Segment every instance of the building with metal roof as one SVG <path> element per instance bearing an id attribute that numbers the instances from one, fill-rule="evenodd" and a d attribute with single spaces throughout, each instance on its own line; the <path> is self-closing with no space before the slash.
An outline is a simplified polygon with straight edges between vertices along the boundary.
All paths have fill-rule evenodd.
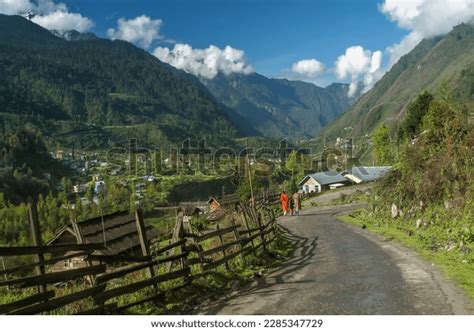
<path id="1" fill-rule="evenodd" d="M 368 182 L 375 181 L 383 177 L 391 170 L 392 166 L 376 166 L 372 167 L 360 166 L 358 167 L 354 167 L 343 172 L 342 175 L 354 183 L 359 184 L 364 182 Z"/>
<path id="2" fill-rule="evenodd" d="M 350 180 L 342 175 L 338 171 L 332 170 L 327 170 L 329 171 L 315 173 L 305 176 L 303 180 L 298 184 L 302 189 L 304 193 L 321 192 L 324 190 L 329 189 L 329 186 L 333 184 L 344 184 L 342 185 L 353 184 Z"/>

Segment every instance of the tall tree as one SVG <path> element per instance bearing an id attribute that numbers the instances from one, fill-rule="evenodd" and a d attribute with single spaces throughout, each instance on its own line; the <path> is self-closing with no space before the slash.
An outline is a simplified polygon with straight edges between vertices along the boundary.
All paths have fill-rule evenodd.
<path id="1" fill-rule="evenodd" d="M 392 147 L 390 141 L 390 133 L 388 128 L 385 124 L 374 130 L 372 137 L 374 152 L 374 157 L 377 165 L 389 165 L 393 163 L 394 159 Z"/>

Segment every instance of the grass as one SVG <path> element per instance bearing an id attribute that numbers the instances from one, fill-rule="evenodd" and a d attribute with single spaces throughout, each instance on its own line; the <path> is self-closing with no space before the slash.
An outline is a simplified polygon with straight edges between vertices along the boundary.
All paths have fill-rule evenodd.
<path id="1" fill-rule="evenodd" d="M 456 250 L 451 251 L 441 250 L 434 250 L 428 246 L 423 240 L 420 240 L 422 235 L 414 233 L 417 229 L 413 230 L 396 226 L 397 222 L 388 223 L 374 223 L 355 214 L 349 215 L 344 215 L 337 218 L 343 221 L 361 227 L 365 226 L 369 231 L 383 235 L 385 238 L 395 240 L 401 243 L 408 248 L 412 249 L 425 259 L 439 267 L 449 279 L 453 280 L 456 284 L 466 290 L 470 297 L 474 299 L 474 272 L 473 253 L 462 254 Z"/>
<path id="2" fill-rule="evenodd" d="M 191 284 L 180 290 L 168 294 L 166 300 L 158 305 L 152 302 L 132 309 L 126 312 L 130 314 L 193 314 L 197 306 L 207 300 L 215 301 L 221 299 L 231 293 L 231 292 L 248 284 L 253 280 L 256 274 L 265 274 L 272 271 L 290 256 L 294 249 L 294 243 L 280 236 L 270 244 L 266 251 L 260 250 L 254 255 L 250 254 L 245 257 L 245 265 L 240 257 L 230 260 L 228 270 L 224 264 L 215 269 L 215 270 L 193 280 Z M 176 281 L 164 284 L 160 284 L 164 289 L 173 287 L 179 285 Z M 199 266 L 193 266 L 193 274 L 199 274 Z"/>

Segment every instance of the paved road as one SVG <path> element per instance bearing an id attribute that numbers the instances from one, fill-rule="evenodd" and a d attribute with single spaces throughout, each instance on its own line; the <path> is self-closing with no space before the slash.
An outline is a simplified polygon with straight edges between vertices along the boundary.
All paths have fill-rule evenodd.
<path id="1" fill-rule="evenodd" d="M 437 268 L 419 258 L 412 252 L 391 241 L 387 241 L 379 236 L 336 220 L 333 214 L 351 210 L 354 206 L 333 206 L 316 208 L 307 210 L 298 217 L 283 217 L 279 219 L 280 224 L 289 230 L 291 238 L 296 241 L 297 247 L 292 257 L 277 270 L 269 275 L 259 279 L 223 302 L 213 303 L 201 309 L 201 314 L 374 314 L 474 314 L 473 303 L 457 288 L 445 279 Z"/>

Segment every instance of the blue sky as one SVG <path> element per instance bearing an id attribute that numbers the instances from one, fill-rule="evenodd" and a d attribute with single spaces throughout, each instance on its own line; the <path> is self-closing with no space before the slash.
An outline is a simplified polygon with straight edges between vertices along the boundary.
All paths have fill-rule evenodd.
<path id="1" fill-rule="evenodd" d="M 93 19 L 96 24 L 92 31 L 101 36 L 106 36 L 106 30 L 114 26 L 117 19 L 123 17 L 128 19 L 141 15 L 162 19 L 163 23 L 160 32 L 165 38 L 192 45 L 195 48 L 206 48 L 211 44 L 222 48 L 228 45 L 245 51 L 248 61 L 256 71 L 268 76 L 278 76 L 291 67 L 294 62 L 306 58 L 316 58 L 329 67 L 348 46 L 360 45 L 367 49 L 382 49 L 400 40 L 406 32 L 388 19 L 378 8 L 380 1 L 374 0 L 357 1 L 353 0 L 325 1 L 297 0 L 288 1 L 276 0 L 140 0 L 131 1 L 123 0 L 86 0 L 84 1 L 65 1 L 70 9 Z M 169 46 L 161 40 L 154 43 Z"/>
<path id="2" fill-rule="evenodd" d="M 350 93 L 354 92 L 361 81 L 366 91 L 402 56 L 410 51 L 423 39 L 447 33 L 458 23 L 474 21 L 474 0 L 255 0 L 25 0 L 0 0 L 0 14 L 21 14 L 31 10 L 35 15 L 32 21 L 50 30 L 65 30 L 74 29 L 82 32 L 91 31 L 101 37 L 126 40 L 146 49 L 162 61 L 200 77 L 209 79 L 220 73 L 237 73 L 248 74 L 255 71 L 270 77 L 304 80 L 323 86 L 335 81 L 351 83 Z"/>

